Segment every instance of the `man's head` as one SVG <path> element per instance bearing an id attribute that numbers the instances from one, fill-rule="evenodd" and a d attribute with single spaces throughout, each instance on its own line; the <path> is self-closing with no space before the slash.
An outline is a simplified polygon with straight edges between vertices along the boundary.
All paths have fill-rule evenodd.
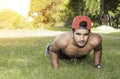
<path id="1" fill-rule="evenodd" d="M 72 24 L 73 38 L 74 41 L 76 45 L 80 47 L 84 47 L 86 44 L 88 40 L 90 35 L 91 21 L 89 17 L 85 16 L 79 16 L 75 17 Z"/>

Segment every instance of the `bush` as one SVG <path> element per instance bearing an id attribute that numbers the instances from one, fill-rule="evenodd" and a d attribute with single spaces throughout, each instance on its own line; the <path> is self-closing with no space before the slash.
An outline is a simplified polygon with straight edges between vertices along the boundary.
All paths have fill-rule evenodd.
<path id="1" fill-rule="evenodd" d="M 0 29 L 27 29 L 25 28 L 31 29 L 32 28 L 32 24 L 26 20 L 28 19 L 26 18 L 14 11 L 7 9 L 3 9 L 5 10 L 1 10 L 0 13 Z"/>

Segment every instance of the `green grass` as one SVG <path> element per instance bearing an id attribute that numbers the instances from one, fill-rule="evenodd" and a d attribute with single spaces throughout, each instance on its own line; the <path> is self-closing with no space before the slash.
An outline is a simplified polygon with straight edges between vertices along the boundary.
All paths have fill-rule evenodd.
<path id="1" fill-rule="evenodd" d="M 78 61 L 77 63 L 73 63 L 67 60 L 60 60 L 60 69 L 58 70 L 53 70 L 53 69 L 49 60 L 49 57 L 44 54 L 44 51 L 46 44 L 50 43 L 56 37 L 37 37 L 19 38 L 0 38 L 0 79 L 120 79 L 120 60 L 119 62 L 120 54 L 120 38 L 118 38 L 120 33 L 113 33 L 111 34 L 102 34 L 103 40 L 103 52 L 102 65 L 102 69 L 98 70 L 93 67 L 93 53 L 91 52 L 88 57 L 84 60 Z M 112 35 L 112 39 L 111 37 Z"/>
<path id="2" fill-rule="evenodd" d="M 71 27 L 53 27 L 48 30 L 59 31 L 67 31 L 71 30 Z"/>

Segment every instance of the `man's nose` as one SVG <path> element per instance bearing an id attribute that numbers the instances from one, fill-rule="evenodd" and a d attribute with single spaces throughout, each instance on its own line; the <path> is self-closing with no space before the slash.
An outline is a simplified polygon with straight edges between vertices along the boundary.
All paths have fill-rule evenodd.
<path id="1" fill-rule="evenodd" d="M 84 40 L 84 36 L 82 34 L 80 37 L 81 42 L 82 41 Z"/>

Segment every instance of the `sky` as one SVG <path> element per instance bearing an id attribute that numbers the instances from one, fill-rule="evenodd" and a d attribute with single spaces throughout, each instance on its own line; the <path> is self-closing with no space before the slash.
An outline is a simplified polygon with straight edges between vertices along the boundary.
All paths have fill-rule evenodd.
<path id="1" fill-rule="evenodd" d="M 21 14 L 26 17 L 27 17 L 27 15 L 29 8 L 30 4 L 30 0 L 0 0 L 0 9 L 2 9 L 7 8 L 15 11 L 19 13 L 20 14 Z"/>

